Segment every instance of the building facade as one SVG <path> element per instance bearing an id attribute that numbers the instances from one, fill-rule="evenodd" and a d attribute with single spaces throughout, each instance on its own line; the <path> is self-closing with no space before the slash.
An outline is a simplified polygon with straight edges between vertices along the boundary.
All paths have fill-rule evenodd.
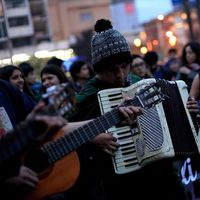
<path id="1" fill-rule="evenodd" d="M 2 0 L 0 3 L 0 58 L 2 59 L 11 57 L 16 54 L 26 53 L 32 55 L 37 51 L 46 50 L 51 50 L 68 49 L 71 43 L 76 42 L 76 36 L 81 35 L 82 32 L 93 28 L 95 21 L 100 18 L 106 18 L 111 19 L 109 4 L 110 6 L 110 0 L 85 0 L 84 3 L 80 0 L 6 0 Z"/>
<path id="2" fill-rule="evenodd" d="M 49 0 L 48 7 L 50 24 L 52 33 L 52 39 L 55 40 L 63 40 L 67 39 L 72 38 L 73 35 L 82 34 L 80 33 L 88 29 L 92 29 L 94 24 L 96 20 L 100 18 L 104 18 L 111 19 L 110 10 L 109 11 L 110 0 L 84 0 L 84 4 L 82 0 L 64 0 L 66 1 L 58 0 Z"/>

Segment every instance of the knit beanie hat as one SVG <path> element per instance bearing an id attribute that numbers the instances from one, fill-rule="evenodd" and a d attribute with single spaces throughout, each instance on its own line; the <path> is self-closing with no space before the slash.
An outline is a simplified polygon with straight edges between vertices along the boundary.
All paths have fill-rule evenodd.
<path id="1" fill-rule="evenodd" d="M 98 73 L 103 71 L 114 65 L 124 63 L 131 63 L 131 56 L 130 49 L 125 38 L 117 30 L 113 29 L 111 22 L 109 20 L 101 19 L 96 21 L 96 23 L 94 28 L 96 32 L 96 34 L 92 37 L 91 44 L 92 63 L 93 65 L 94 71 Z"/>

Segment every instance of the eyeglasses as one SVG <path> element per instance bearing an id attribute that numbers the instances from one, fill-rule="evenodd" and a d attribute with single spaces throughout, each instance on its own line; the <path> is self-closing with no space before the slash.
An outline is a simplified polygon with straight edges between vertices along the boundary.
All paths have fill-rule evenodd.
<path id="1" fill-rule="evenodd" d="M 141 67 L 145 67 L 145 63 L 143 62 L 138 63 L 133 65 L 132 63 L 132 67 L 135 68 Z"/>

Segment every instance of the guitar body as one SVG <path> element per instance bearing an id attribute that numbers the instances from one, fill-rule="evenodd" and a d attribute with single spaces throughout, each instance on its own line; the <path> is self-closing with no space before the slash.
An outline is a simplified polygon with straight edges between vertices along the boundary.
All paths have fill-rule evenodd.
<path id="1" fill-rule="evenodd" d="M 25 199 L 28 200 L 39 200 L 52 195 L 63 192 L 70 188 L 76 181 L 79 175 L 80 170 L 80 166 L 79 159 L 77 153 L 74 151 L 57 161 L 52 165 L 47 168 L 41 173 L 39 173 L 39 178 L 40 180 L 38 185 L 32 190 L 28 194 Z M 63 131 L 59 131 L 55 136 L 53 139 L 54 140 L 64 135 Z"/>

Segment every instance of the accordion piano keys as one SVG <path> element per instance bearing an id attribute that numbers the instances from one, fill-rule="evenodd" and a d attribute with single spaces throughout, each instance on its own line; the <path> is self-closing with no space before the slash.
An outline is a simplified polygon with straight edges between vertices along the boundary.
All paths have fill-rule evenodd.
<path id="1" fill-rule="evenodd" d="M 121 172 L 129 171 L 129 167 L 130 168 L 130 172 L 134 166 L 135 171 L 139 166 L 138 161 L 137 159 L 135 146 L 133 140 L 133 136 L 138 130 L 135 123 L 135 127 L 126 126 L 116 127 L 118 126 L 113 126 L 113 127 L 109 129 L 109 131 L 113 136 L 117 138 L 117 141 L 120 145 L 114 156 L 113 161 L 115 167 L 115 171 L 122 173 Z M 103 106 L 104 111 L 103 112 L 105 113 L 111 110 L 122 103 L 123 96 L 121 92 L 117 91 L 116 93 L 107 93 L 102 95 L 101 98 L 101 103 Z"/>

